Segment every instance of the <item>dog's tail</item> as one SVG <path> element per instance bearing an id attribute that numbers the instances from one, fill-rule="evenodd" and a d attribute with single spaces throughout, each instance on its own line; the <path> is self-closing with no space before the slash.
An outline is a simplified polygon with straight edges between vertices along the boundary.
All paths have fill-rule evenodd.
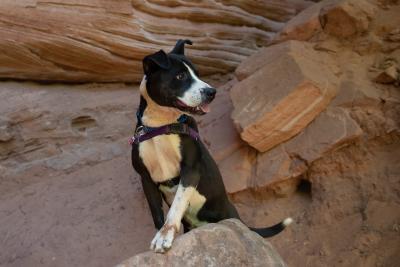
<path id="1" fill-rule="evenodd" d="M 289 225 L 293 222 L 293 219 L 289 217 L 279 223 L 270 227 L 262 228 L 255 228 L 249 227 L 249 229 L 255 232 L 261 236 L 264 237 L 271 237 L 281 232 L 282 231 Z"/>

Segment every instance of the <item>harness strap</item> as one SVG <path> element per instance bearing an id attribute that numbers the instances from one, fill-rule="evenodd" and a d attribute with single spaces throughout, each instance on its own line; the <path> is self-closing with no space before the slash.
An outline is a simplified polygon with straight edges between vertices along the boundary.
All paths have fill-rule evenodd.
<path id="1" fill-rule="evenodd" d="M 176 177 L 171 179 L 163 182 L 158 183 L 158 185 L 162 185 L 167 187 L 171 187 L 170 188 L 175 186 L 179 184 L 180 180 L 180 176 L 178 176 Z"/>
<path id="2" fill-rule="evenodd" d="M 167 134 L 180 134 L 187 135 L 196 140 L 199 140 L 200 137 L 198 132 L 184 123 L 174 123 L 167 125 L 153 128 L 153 127 L 140 126 L 137 128 L 134 136 L 130 138 L 129 142 L 132 146 L 132 144 L 138 144 L 141 142 L 148 140 L 157 136 Z"/>

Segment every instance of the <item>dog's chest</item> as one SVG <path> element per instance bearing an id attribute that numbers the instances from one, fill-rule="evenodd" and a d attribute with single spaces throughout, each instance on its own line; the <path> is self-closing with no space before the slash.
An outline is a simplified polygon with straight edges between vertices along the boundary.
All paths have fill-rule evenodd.
<path id="1" fill-rule="evenodd" d="M 162 182 L 167 180 L 178 176 L 180 172 L 181 154 L 180 143 L 180 139 L 179 135 L 172 134 L 170 135 L 160 135 L 139 144 L 139 155 L 147 169 L 150 175 L 154 182 Z"/>

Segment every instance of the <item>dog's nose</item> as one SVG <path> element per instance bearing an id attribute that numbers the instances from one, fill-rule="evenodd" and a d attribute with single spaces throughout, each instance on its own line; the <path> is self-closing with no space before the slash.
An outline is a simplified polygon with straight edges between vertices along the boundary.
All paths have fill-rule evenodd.
<path id="1" fill-rule="evenodd" d="M 216 94 L 216 89 L 214 88 L 209 87 L 204 89 L 204 94 L 205 94 L 208 101 L 210 101 L 214 99 Z"/>

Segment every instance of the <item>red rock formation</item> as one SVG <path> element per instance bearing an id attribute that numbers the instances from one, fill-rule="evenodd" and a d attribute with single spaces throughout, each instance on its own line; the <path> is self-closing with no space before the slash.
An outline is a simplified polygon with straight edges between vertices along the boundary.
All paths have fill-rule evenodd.
<path id="1" fill-rule="evenodd" d="M 280 235 L 270 240 L 289 266 L 395 266 L 399 261 L 399 183 L 400 134 L 399 47 L 400 5 L 391 0 L 369 1 L 360 7 L 357 0 L 336 1 L 328 0 L 314 5 L 295 16 L 273 40 L 277 46 L 264 49 L 258 55 L 245 60 L 235 74 L 210 77 L 209 83 L 219 88 L 210 114 L 198 118 L 203 141 L 208 146 L 219 165 L 228 191 L 244 222 L 251 226 L 265 226 L 291 215 L 296 222 Z M 147 251 L 150 240 L 155 232 L 140 184 L 140 179 L 131 168 L 127 140 L 135 121 L 135 111 L 138 101 L 137 87 L 120 84 L 40 85 L 34 83 L 3 81 L 0 86 L 0 264 L 8 267 L 27 266 L 112 266 L 137 253 Z M 256 50 L 256 43 L 264 45 L 271 35 L 265 27 L 288 19 L 302 8 L 286 8 L 286 2 L 270 1 L 272 9 L 259 1 L 183 2 L 194 7 L 193 22 L 176 10 L 175 1 L 135 1 L 134 6 L 125 1 L 72 1 L 2 0 L 1 4 L 0 29 L 0 71 L 22 79 L 59 79 L 71 81 L 98 79 L 112 80 L 116 77 L 131 80 L 131 71 L 140 78 L 140 54 L 172 44 L 176 38 L 175 34 L 162 35 L 158 30 L 177 29 L 168 21 L 181 22 L 187 35 L 200 43 L 189 51 L 205 74 L 218 68 L 227 71 Z M 301 58 L 300 52 L 293 56 L 278 50 L 294 43 L 304 45 L 304 55 L 311 55 L 313 60 L 300 59 L 299 63 L 311 61 L 302 69 L 318 67 L 337 76 L 336 97 L 295 135 L 276 138 L 276 146 L 265 152 L 260 152 L 242 140 L 230 116 L 239 100 L 230 100 L 231 88 L 239 88 L 249 79 L 257 79 L 260 83 L 248 83 L 252 91 L 295 78 L 283 72 L 268 77 L 268 84 L 256 75 L 271 61 L 280 62 L 280 58 Z M 205 25 L 215 34 L 206 38 L 197 29 L 204 26 L 201 14 L 217 6 L 216 11 L 207 13 L 207 19 L 215 20 L 224 14 L 224 24 Z M 292 92 L 285 87 L 281 92 L 270 90 L 275 107 Z M 267 14 L 261 25 L 241 27 L 235 21 L 252 25 L 255 14 Z M 334 27 L 343 17 L 355 31 Z M 331 58 L 323 67 L 313 55 Z M 319 69 L 307 76 L 320 81 Z M 362 10 L 370 6 L 375 13 L 372 17 Z M 249 12 L 253 14 L 246 19 L 241 15 Z M 187 14 L 193 9 L 184 7 Z M 156 6 L 162 10 L 151 11 Z"/>
<path id="2" fill-rule="evenodd" d="M 0 2 L 0 78 L 8 78 L 50 81 L 85 82 L 95 81 L 106 82 L 120 81 L 125 82 L 137 82 L 141 80 L 142 74 L 141 60 L 145 55 L 161 48 L 168 49 L 180 38 L 188 38 L 193 40 L 194 46 L 188 49 L 189 54 L 203 74 L 224 73 L 231 71 L 245 58 L 256 51 L 259 46 L 266 45 L 275 33 L 281 29 L 285 22 L 311 3 L 307 1 L 267 1 L 266 3 L 257 1 L 174 1 L 84 0 L 35 0 L 13 1 L 6 0 Z"/>

